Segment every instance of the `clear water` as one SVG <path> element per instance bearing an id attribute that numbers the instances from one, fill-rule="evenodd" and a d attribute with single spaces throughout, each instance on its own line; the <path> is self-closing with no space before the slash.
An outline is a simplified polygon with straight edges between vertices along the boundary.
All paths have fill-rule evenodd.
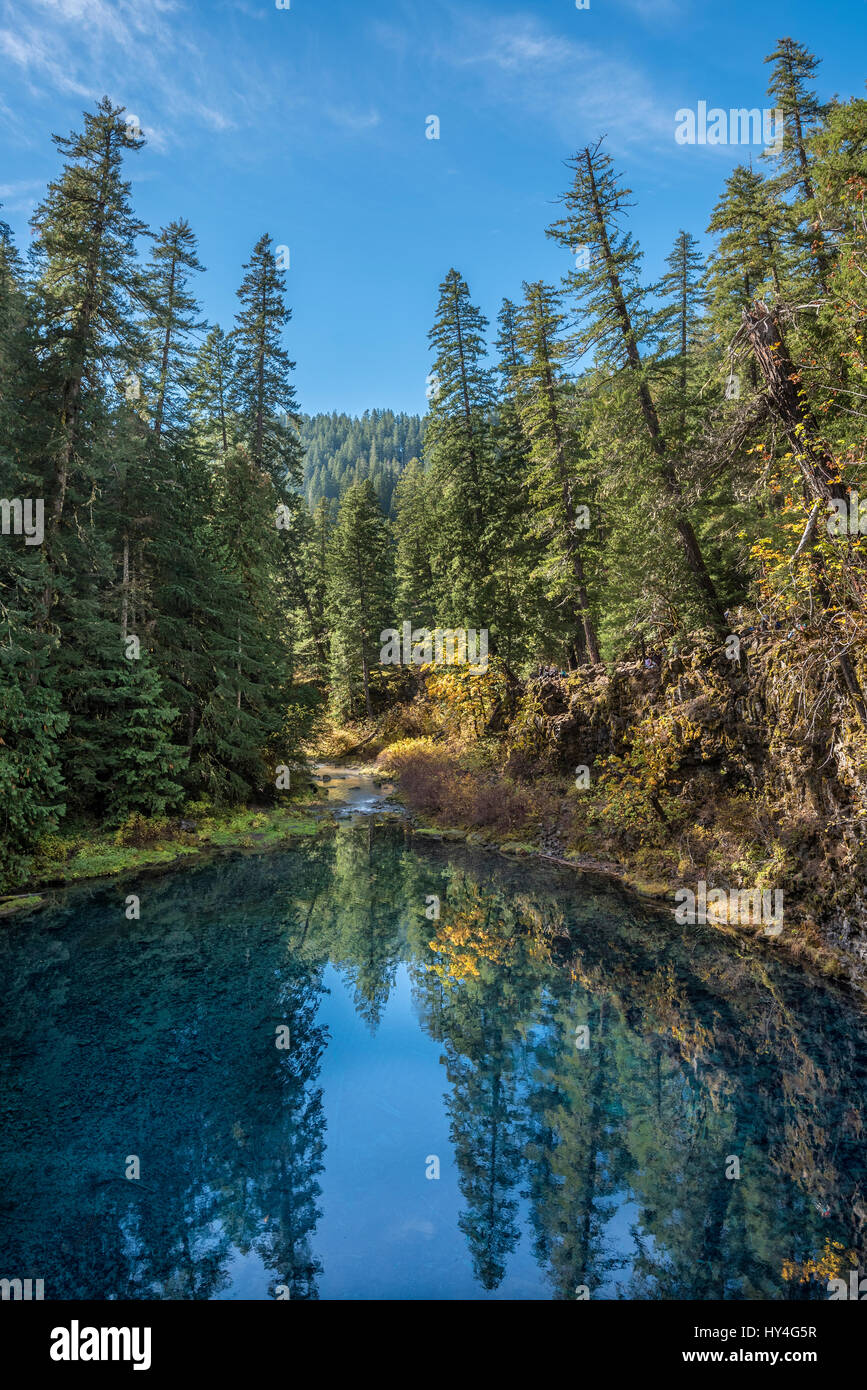
<path id="1" fill-rule="evenodd" d="M 651 913 L 607 881 L 405 838 L 402 828 L 348 823 L 284 853 L 244 854 L 134 882 L 72 888 L 51 909 L 7 922 L 0 932 L 2 1135 L 0 1142 L 0 1277 L 43 1278 L 46 1298 L 575 1298 L 583 1285 L 591 1298 L 827 1298 L 827 1278 L 866 1265 L 867 1163 L 864 1122 L 867 1021 L 845 995 L 765 949 L 751 954 L 708 929 L 675 926 L 670 913 Z M 125 898 L 134 891 L 141 899 L 141 920 L 126 920 Z M 439 921 L 425 917 L 433 893 L 441 899 Z M 277 1029 L 289 1025 L 289 1048 L 277 1047 Z"/>

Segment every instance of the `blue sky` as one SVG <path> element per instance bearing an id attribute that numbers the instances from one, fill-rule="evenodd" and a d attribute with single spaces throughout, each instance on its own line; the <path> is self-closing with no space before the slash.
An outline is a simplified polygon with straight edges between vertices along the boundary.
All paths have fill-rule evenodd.
<path id="1" fill-rule="evenodd" d="M 646 252 L 646 278 L 655 278 L 680 226 L 702 235 L 727 171 L 747 153 L 743 147 L 676 145 L 674 112 L 702 100 L 719 108 L 767 106 L 765 57 L 781 34 L 793 35 L 821 56 L 819 95 L 864 95 L 865 0 L 788 1 L 780 7 L 739 0 L 594 0 L 582 11 L 570 0 L 535 0 L 531 4 L 381 0 L 292 0 L 289 10 L 253 0 L 0 0 L 0 201 L 22 247 L 29 241 L 28 217 L 59 162 L 49 134 L 80 128 L 80 112 L 105 92 L 139 118 L 149 147 L 129 161 L 137 211 L 153 228 L 185 215 L 200 237 L 202 307 L 210 320 L 230 325 L 243 261 L 263 230 L 290 249 L 289 300 L 295 314 L 286 334 L 302 411 L 389 407 L 423 413 L 430 360 L 427 338 L 441 278 L 454 264 L 493 323 L 502 296 L 519 297 L 522 279 L 559 279 L 569 257 L 543 234 L 569 177 L 562 161 L 602 133 L 635 195 L 633 228 Z M 424 138 L 428 115 L 440 117 L 440 140 Z"/>

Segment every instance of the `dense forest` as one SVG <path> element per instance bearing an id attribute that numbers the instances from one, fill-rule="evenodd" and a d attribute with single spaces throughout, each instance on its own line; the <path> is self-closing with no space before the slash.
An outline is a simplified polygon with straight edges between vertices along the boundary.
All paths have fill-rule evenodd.
<path id="1" fill-rule="evenodd" d="M 196 234 L 182 217 L 153 233 L 135 216 L 128 174 L 143 141 L 107 97 L 85 117 L 80 133 L 55 138 L 61 166 L 35 213 L 26 257 L 3 228 L 0 250 L 0 491 L 5 500 L 0 555 L 0 775 L 4 885 L 25 882 L 34 848 L 66 821 L 119 826 L 131 816 L 164 816 L 202 798 L 219 805 L 274 797 L 276 767 L 295 764 L 323 698 L 336 721 L 371 719 L 413 694 L 410 669 L 381 665 L 382 630 L 412 626 L 487 629 L 492 662 L 471 693 L 457 673 L 446 697 L 470 702 L 479 739 L 512 721 L 540 662 L 576 677 L 637 657 L 654 667 L 698 641 L 720 650 L 756 631 L 780 632 L 799 661 L 798 687 L 818 694 L 805 718 L 821 731 L 832 691 L 857 738 L 848 745 L 849 772 L 863 788 L 865 560 L 858 494 L 864 445 L 867 101 L 819 101 L 814 56 L 788 38 L 769 56 L 769 95 L 786 122 L 783 145 L 732 171 L 707 219 L 715 244 L 705 260 L 694 232 L 672 225 L 672 250 L 658 279 L 645 277 L 630 192 L 602 140 L 570 158 L 558 211 L 544 232 L 564 251 L 562 283 L 529 282 L 497 308 L 495 331 L 457 268 L 443 274 L 430 333 L 432 386 L 427 421 L 377 410 L 362 419 L 299 416 L 286 341 L 285 277 L 264 234 L 240 272 L 235 323 L 208 325 L 201 308 Z M 620 781 L 638 778 L 665 822 L 667 802 L 654 791 L 666 750 L 637 739 Z"/>
<path id="2" fill-rule="evenodd" d="M 423 424 L 421 417 L 375 409 L 366 412 L 359 418 L 336 412 L 300 417 L 299 432 L 304 452 L 304 492 L 309 507 L 313 509 L 322 498 L 338 500 L 350 484 L 368 479 L 372 482 L 380 508 L 389 517 L 393 517 L 393 496 L 398 475 L 407 463 L 422 456 Z"/>

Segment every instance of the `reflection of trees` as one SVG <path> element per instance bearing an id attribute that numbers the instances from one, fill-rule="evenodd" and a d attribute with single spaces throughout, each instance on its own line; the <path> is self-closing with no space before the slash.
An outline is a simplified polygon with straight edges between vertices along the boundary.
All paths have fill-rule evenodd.
<path id="1" fill-rule="evenodd" d="M 347 975 L 353 986 L 355 1007 L 373 1033 L 378 1026 L 395 981 L 398 963 L 406 952 L 402 923 L 405 910 L 405 895 L 401 872 L 401 841 L 392 834 L 376 840 L 372 822 L 365 826 L 341 825 L 336 829 L 332 887 L 317 917 L 318 935 L 332 959 Z"/>
<path id="2" fill-rule="evenodd" d="M 526 959 L 532 979 L 546 981 L 541 1000 L 529 990 L 517 1011 L 496 1014 L 532 1043 L 523 1082 L 518 1086 L 519 1063 L 511 1061 L 508 1134 L 516 1130 L 515 1106 L 524 1113 L 525 1152 L 503 1183 L 502 1224 L 511 1229 L 516 1165 L 528 1192 L 536 1253 L 561 1298 L 585 1282 L 593 1293 L 622 1259 L 606 1246 L 606 1226 L 616 1195 L 637 1205 L 628 1293 L 642 1298 L 765 1298 L 827 1296 L 819 1274 L 850 1255 L 865 1263 L 867 1165 L 863 1139 L 867 1023 L 822 983 L 741 944 L 737 952 L 713 930 L 676 931 L 669 917 L 642 912 L 614 886 L 566 879 L 559 893 L 548 875 L 522 864 L 520 874 L 504 868 L 505 890 L 481 883 L 490 869 L 449 876 L 460 887 L 440 925 L 423 986 L 431 1032 L 446 1039 L 454 1107 L 464 1118 L 457 1155 L 478 1212 L 481 1189 L 477 1175 L 486 1148 L 478 1117 L 490 1112 L 492 1096 L 459 1059 L 486 1056 L 493 1075 L 499 1072 L 498 1038 L 475 1039 L 465 1016 L 477 1008 L 482 1019 L 485 988 L 521 996 L 521 966 L 496 927 L 504 901 L 529 935 Z M 586 1054 L 574 1047 L 574 1026 L 589 1022 L 592 1042 Z M 741 1179 L 725 1177 L 728 1156 L 740 1159 Z M 445 998 L 434 1019 L 435 981 Z"/>
<path id="3" fill-rule="evenodd" d="M 582 1284 L 594 1297 L 614 1263 L 606 1248 L 605 1226 L 623 1166 L 623 1143 L 617 1122 L 620 1118 L 616 1092 L 617 1071 L 608 1009 L 561 976 L 546 999 L 542 1022 L 533 1051 L 533 1087 L 529 1102 L 529 1136 L 526 1150 L 528 1183 L 537 1258 L 546 1266 L 557 1297 L 571 1299 Z M 589 1026 L 589 1046 L 578 1049 L 575 1034 L 576 1026 Z"/>
<path id="4" fill-rule="evenodd" d="M 21 1153 L 5 1157 L 5 1259 L 17 1268 L 37 1264 L 49 1297 L 212 1297 L 227 1286 L 230 1247 L 256 1252 L 295 1297 L 314 1297 L 318 1269 L 311 1252 L 324 1147 L 321 1095 L 315 1084 L 325 1039 L 315 1024 L 323 965 L 296 949 L 303 925 L 286 903 L 286 878 L 304 885 L 305 859 L 301 854 L 262 860 L 250 857 L 142 884 L 142 920 L 126 925 L 121 890 L 73 895 L 73 902 L 89 901 L 85 928 L 77 926 L 75 908 L 20 936 L 21 949 L 7 936 L 0 960 L 4 996 L 15 1000 L 14 1036 L 27 1038 L 25 1053 L 14 1058 L 16 1081 L 7 1122 Z M 43 969 L 58 940 L 66 942 L 62 988 L 57 969 Z M 53 1233 L 43 1250 L 34 1251 L 28 1214 L 39 1208 L 31 1228 Z M 289 1052 L 275 1047 L 275 1025 L 288 1023 L 293 1043 Z M 124 1178 L 125 1157 L 134 1153 L 142 1160 L 140 1181 Z"/>
<path id="5" fill-rule="evenodd" d="M 474 1271 L 485 1290 L 495 1289 L 505 1275 L 506 1259 L 519 1240 L 517 1191 L 522 1171 L 523 1061 L 523 1021 L 530 1017 L 538 994 L 540 953 L 535 938 L 499 892 L 482 890 L 462 874 L 451 873 L 441 921 L 431 924 L 433 956 L 419 986 L 430 993 L 436 1036 L 444 1040 L 447 1077 L 453 1089 L 447 1103 L 461 1191 L 468 1208 L 458 1221 L 468 1240 Z"/>
<path id="6" fill-rule="evenodd" d="M 47 1296 L 213 1298 L 229 1285 L 236 1251 L 257 1256 L 268 1270 L 270 1291 L 287 1284 L 293 1298 L 315 1298 L 319 1272 L 314 1246 L 326 1136 L 318 1078 L 325 1038 L 315 1021 L 328 960 L 348 973 L 359 1012 L 375 1030 L 401 960 L 409 960 L 422 1024 L 442 1045 L 448 1087 L 447 1106 L 464 1210 L 459 1219 L 481 1287 L 497 1288 L 519 1238 L 521 1201 L 527 1202 L 532 1246 L 556 1297 L 571 1298 L 582 1283 L 596 1296 L 618 1266 L 631 1265 L 624 1293 L 645 1298 L 825 1298 L 827 1278 L 867 1264 L 864 1118 L 867 1024 L 835 990 L 751 948 L 641 910 L 615 887 L 433 845 L 408 847 L 400 830 L 340 826 L 332 836 L 286 854 L 242 857 L 140 883 L 142 921 L 124 920 L 125 886 L 74 889 L 67 909 L 0 932 L 0 988 L 5 1005 L 2 1085 L 6 1109 L 0 1210 L 6 1271 L 45 1279 Z M 613 1234 L 612 1211 L 625 1201 L 633 1205 L 632 1231 Z M 124 1160 L 132 1152 L 142 1159 L 141 1181 L 124 1179 Z M 438 922 L 424 916 L 429 892 L 442 898 Z M 274 1047 L 279 1024 L 290 1027 L 290 1050 Z M 591 1028 L 587 1051 L 575 1047 L 577 1024 Z M 740 1158 L 740 1180 L 724 1176 L 728 1155 Z"/>

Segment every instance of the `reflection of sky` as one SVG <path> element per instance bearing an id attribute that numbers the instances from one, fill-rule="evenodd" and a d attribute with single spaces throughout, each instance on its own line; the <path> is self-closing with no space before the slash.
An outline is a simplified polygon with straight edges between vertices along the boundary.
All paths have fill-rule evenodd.
<path id="1" fill-rule="evenodd" d="M 518 1222 L 522 1235 L 514 1251 L 506 1257 L 506 1273 L 497 1290 L 486 1292 L 474 1276 L 467 1241 L 457 1222 L 465 1207 L 452 1154 L 445 1100 L 449 1087 L 439 1043 L 422 1030 L 413 1000 L 408 966 L 402 964 L 374 1035 L 355 1009 L 351 984 L 331 965 L 324 974 L 325 988 L 316 1022 L 327 1027 L 329 1039 L 320 1074 L 327 1128 L 320 1217 L 313 1242 L 313 1252 L 324 1268 L 317 1285 L 322 1299 L 547 1299 L 552 1291 L 532 1253 L 527 1202 L 513 1188 L 507 1195 L 518 1198 Z M 640 1209 L 625 1190 L 608 1196 L 601 1206 L 604 1251 L 614 1267 L 590 1289 L 591 1299 L 627 1297 Z M 233 1246 L 225 1267 L 231 1284 L 219 1297 L 227 1299 L 262 1299 L 274 1277 L 253 1249 L 246 1256 Z M 425 1178 L 426 1158 L 435 1153 L 440 1159 L 440 1180 Z M 644 1232 L 645 1253 L 656 1258 L 656 1241 Z M 544 1029 L 530 1028 L 528 1038 L 537 1042 Z"/>
<path id="2" fill-rule="evenodd" d="M 176 876 L 150 921 L 120 930 L 118 888 L 69 890 L 64 905 L 6 933 L 0 959 L 0 1073 L 21 1073 L 0 1142 L 5 1187 L 4 1248 L 16 1247 L 23 1268 L 42 1260 L 60 1297 L 85 1289 L 97 1296 L 265 1298 L 291 1271 L 271 1259 L 287 1260 L 292 1193 L 274 1184 L 294 1180 L 300 1203 L 297 1294 L 305 1291 L 308 1254 L 321 1269 L 317 1290 L 323 1299 L 545 1299 L 580 1281 L 587 1180 L 594 1190 L 590 1297 L 708 1295 L 708 1277 L 729 1296 L 791 1297 L 799 1292 L 781 1279 L 783 1260 L 817 1259 L 830 1238 L 852 1244 L 851 1201 L 863 1169 L 863 1021 L 836 993 L 780 964 L 768 964 L 769 982 L 736 974 L 739 999 L 713 939 L 681 947 L 649 919 L 639 947 L 616 913 L 592 922 L 609 933 L 590 962 L 603 984 L 614 970 L 622 1008 L 649 998 L 634 973 L 663 950 L 695 999 L 684 1019 L 693 1027 L 717 1010 L 712 1050 L 684 1057 L 653 1013 L 626 1023 L 620 1008 L 607 1011 L 603 1055 L 575 1052 L 574 1028 L 596 1017 L 597 1041 L 604 996 L 541 967 L 439 1011 L 440 986 L 420 988 L 425 952 L 407 964 L 392 964 L 378 935 L 366 941 L 372 960 L 335 951 L 341 966 L 319 967 L 331 935 L 307 938 L 308 958 L 284 958 L 294 939 L 254 905 L 298 890 L 302 917 L 315 900 L 310 883 L 287 889 L 281 859 L 262 856 Z M 462 1052 L 487 1038 L 503 1052 L 505 1124 L 498 1137 L 499 1171 L 518 1180 L 495 1199 L 515 1202 L 519 1246 L 502 1257 L 507 1272 L 498 1289 L 486 1294 L 474 1274 L 446 1104 L 457 1104 L 463 1143 L 481 1145 L 480 1171 L 487 1155 L 491 1075 L 479 1076 Z M 270 1054 L 237 1055 L 283 1014 L 293 1017 L 299 1062 L 308 1067 L 308 1111 L 295 1082 L 283 1093 Z M 539 1218 L 554 1251 L 552 1272 L 538 1267 L 523 1188 L 538 1186 Z M 836 1223 L 820 1220 L 808 1190 L 779 1165 L 796 1144 L 804 1181 L 827 1188 Z M 317 1223 L 308 1240 L 304 1145 L 315 1165 L 318 1142 L 324 1142 Z M 740 1151 L 749 1155 L 742 1198 L 720 1175 L 718 1156 Z M 143 1151 L 146 1177 L 140 1186 L 118 1178 L 116 1157 Z M 201 1048 L 206 1031 L 219 1029 L 232 1000 L 237 1004 L 220 1053 Z M 445 1026 L 461 1079 L 456 1097 L 442 1057 L 448 1046 L 429 1035 Z M 358 977 L 377 989 L 376 1006 L 357 1013 Z M 800 1158 L 820 1119 L 836 1137 Z M 410 948 L 399 936 L 400 900 L 389 920 L 398 957 Z M 533 1159 L 550 1126 L 563 1144 Z M 240 905 L 227 933 L 222 903 L 229 897 Z M 784 991 L 789 1005 L 769 1014 L 770 991 Z M 97 1078 L 97 1087 L 68 1087 L 69 1074 Z M 718 1237 L 706 1223 L 713 1202 L 724 1225 Z M 590 1125 L 596 1133 L 597 1165 L 588 1175 Z M 429 1154 L 441 1161 L 438 1181 L 424 1176 Z M 394 978 L 373 1033 L 368 1019 Z M 640 1276 L 631 1277 L 642 1218 Z M 484 1213 L 476 1209 L 475 1239 L 484 1243 Z M 63 1038 L 63 1065 L 45 1067 Z M 582 1079 L 582 1066 L 593 1058 L 602 1072 Z M 585 930 L 576 895 L 571 929 Z M 396 871 L 383 836 L 383 872 Z M 261 1247 L 269 1267 L 253 1249 L 243 1254 L 232 1241 Z M 296 1152 L 290 1126 L 305 1123 Z M 790 1045 L 794 1018 L 804 1045 Z M 740 1043 L 736 1030 L 761 1019 Z M 496 1233 L 514 1228 L 510 1212 Z M 53 1172 L 61 1152 L 66 1177 Z M 262 951 L 262 972 L 249 970 Z"/>
<path id="3" fill-rule="evenodd" d="M 331 992 L 324 996 L 316 1022 L 327 1025 L 331 1035 L 319 1079 L 324 1093 L 327 1150 L 321 1179 L 323 1212 L 313 1243 L 324 1270 L 319 1286 L 322 1298 L 466 1298 L 487 1296 L 474 1277 L 466 1239 L 456 1223 L 464 1208 L 453 1159 L 444 1101 L 448 1088 L 440 1044 L 421 1031 L 413 1005 L 408 967 L 402 965 L 375 1035 L 355 1012 L 351 991 L 337 972 L 329 967 L 325 981 Z M 492 1298 L 528 1298 L 548 1296 L 525 1236 L 509 1260 L 506 1277 Z M 440 1157 L 440 1179 L 425 1177 L 427 1155 Z"/>
<path id="4" fill-rule="evenodd" d="M 507 1272 L 497 1290 L 487 1293 L 474 1276 L 467 1241 L 457 1222 L 465 1207 L 452 1154 L 445 1100 L 449 1089 L 440 1044 L 422 1031 L 413 1000 L 408 966 L 401 964 L 389 1000 L 374 1035 L 354 1007 L 352 987 L 332 965 L 326 969 L 325 989 L 316 1023 L 328 1027 L 329 1039 L 318 1081 L 323 1090 L 326 1136 L 320 1217 L 311 1246 L 324 1271 L 317 1285 L 322 1299 L 549 1298 L 551 1292 L 531 1251 L 527 1202 L 518 1198 L 519 1244 L 506 1258 Z M 254 1250 L 244 1256 L 233 1246 L 227 1266 L 232 1285 L 220 1296 L 229 1299 L 261 1299 L 274 1279 Z M 425 1177 L 428 1155 L 440 1157 L 440 1179 Z"/>

